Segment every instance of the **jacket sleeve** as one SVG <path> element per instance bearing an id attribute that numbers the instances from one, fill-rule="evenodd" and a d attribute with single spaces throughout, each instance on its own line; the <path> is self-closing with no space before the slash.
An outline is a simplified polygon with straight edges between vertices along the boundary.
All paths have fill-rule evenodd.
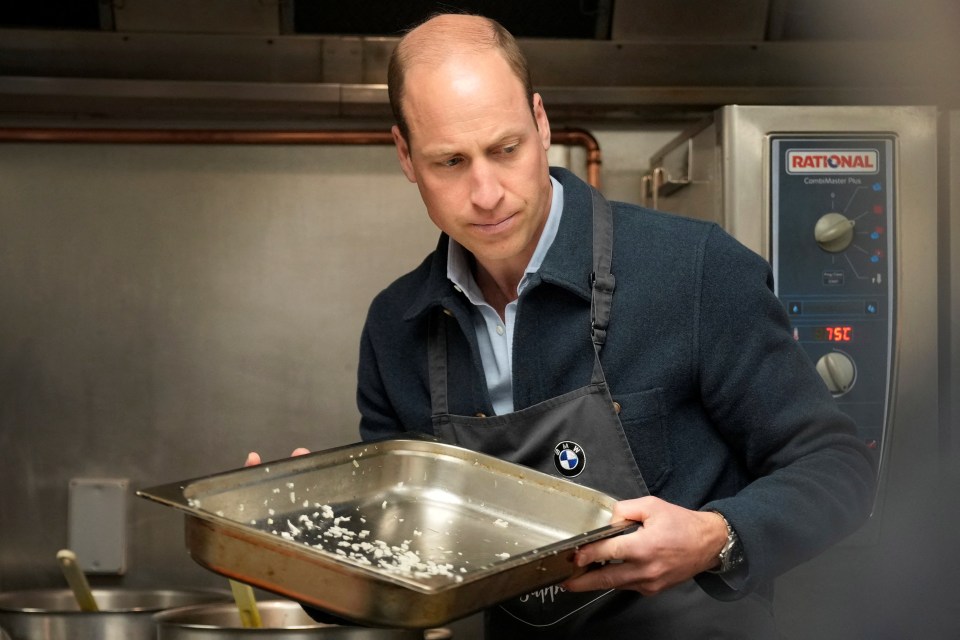
<path id="1" fill-rule="evenodd" d="M 699 295 L 697 345 L 699 386 L 705 409 L 750 480 L 735 496 L 705 504 L 703 509 L 721 511 L 739 535 L 747 562 L 744 579 L 733 581 L 737 590 L 717 575 L 703 574 L 697 580 L 716 599 L 735 599 L 812 557 L 857 529 L 869 517 L 875 493 L 876 462 L 858 435 L 853 421 L 839 410 L 805 352 L 793 338 L 788 317 L 772 289 L 772 274 L 768 263 L 715 226 L 704 241 Z"/>

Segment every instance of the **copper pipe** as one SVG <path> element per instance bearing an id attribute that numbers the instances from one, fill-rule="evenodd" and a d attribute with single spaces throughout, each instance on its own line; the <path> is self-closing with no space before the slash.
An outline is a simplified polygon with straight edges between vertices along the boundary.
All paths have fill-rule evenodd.
<path id="1" fill-rule="evenodd" d="M 224 130 L 80 129 L 52 128 L 0 128 L 0 142 L 92 143 L 97 144 L 293 144 L 374 145 L 393 145 L 393 139 L 390 131 L 338 130 L 304 131 Z M 587 182 L 596 188 L 600 188 L 601 151 L 597 140 L 587 131 L 580 129 L 565 129 L 552 132 L 552 143 L 564 145 L 581 146 L 586 149 Z"/>
<path id="2" fill-rule="evenodd" d="M 598 141 L 591 133 L 582 129 L 564 129 L 551 132 L 552 142 L 563 145 L 581 146 L 586 149 L 587 157 L 586 161 L 587 169 L 587 182 L 599 190 L 601 185 L 600 178 L 600 173 L 602 162 L 602 156 Z"/>

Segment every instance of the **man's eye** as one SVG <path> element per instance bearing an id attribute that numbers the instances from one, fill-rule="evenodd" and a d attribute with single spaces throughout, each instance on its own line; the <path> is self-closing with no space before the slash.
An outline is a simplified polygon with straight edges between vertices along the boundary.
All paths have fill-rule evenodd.
<path id="1" fill-rule="evenodd" d="M 502 153 L 506 155 L 508 155 L 512 154 L 517 150 L 519 145 L 515 144 L 511 145 L 509 145 L 502 148 Z"/>
<path id="2" fill-rule="evenodd" d="M 462 162 L 462 158 L 456 157 L 445 160 L 442 164 L 447 167 L 454 167 L 458 165 Z"/>

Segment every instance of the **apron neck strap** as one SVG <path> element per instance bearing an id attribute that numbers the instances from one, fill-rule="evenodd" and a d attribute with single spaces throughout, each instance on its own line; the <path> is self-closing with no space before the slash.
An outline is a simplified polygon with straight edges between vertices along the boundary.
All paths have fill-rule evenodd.
<path id="1" fill-rule="evenodd" d="M 446 336 L 447 318 L 445 310 L 435 309 L 428 316 L 428 376 L 431 399 L 431 412 L 433 417 L 445 415 L 448 413 L 447 353 L 447 343 Z"/>
<path id="2" fill-rule="evenodd" d="M 591 333 L 593 342 L 598 352 L 603 347 L 611 314 L 612 300 L 615 287 L 615 279 L 611 271 L 613 244 L 613 235 L 612 212 L 608 201 L 595 189 L 591 188 L 593 216 L 593 271 L 591 275 Z"/>

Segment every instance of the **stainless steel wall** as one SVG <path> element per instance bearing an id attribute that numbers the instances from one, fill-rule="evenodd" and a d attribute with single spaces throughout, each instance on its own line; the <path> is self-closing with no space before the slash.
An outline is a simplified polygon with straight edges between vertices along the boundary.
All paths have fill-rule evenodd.
<path id="1" fill-rule="evenodd" d="M 0 513 L 0 588 L 59 584 L 54 554 L 67 543 L 68 483 L 72 478 L 127 478 L 135 488 L 239 466 L 250 449 L 260 450 L 267 458 L 285 457 L 296 444 L 321 449 L 355 440 L 357 416 L 352 402 L 359 326 L 370 298 L 395 275 L 416 265 L 435 243 L 436 235 L 412 186 L 399 174 L 391 148 L 113 146 L 6 144 L 0 157 L 0 239 L 0 452 L 0 482 L 6 489 Z M 180 518 L 132 497 L 129 505 L 128 584 L 193 583 L 206 578 L 183 554 Z"/>

